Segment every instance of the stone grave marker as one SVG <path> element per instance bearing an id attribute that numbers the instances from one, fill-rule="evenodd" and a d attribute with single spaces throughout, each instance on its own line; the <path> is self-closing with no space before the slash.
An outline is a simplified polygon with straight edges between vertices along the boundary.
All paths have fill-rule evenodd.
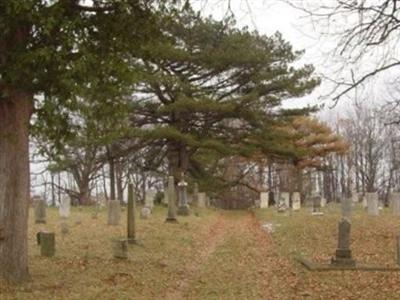
<path id="1" fill-rule="evenodd" d="M 151 211 L 149 207 L 143 207 L 140 212 L 140 215 L 141 219 L 146 219 L 150 218 L 151 214 Z"/>
<path id="2" fill-rule="evenodd" d="M 299 211 L 301 207 L 301 200 L 300 193 L 298 192 L 293 192 L 292 197 L 292 210 L 295 211 Z"/>
<path id="3" fill-rule="evenodd" d="M 119 259 L 127 259 L 128 257 L 128 241 L 125 239 L 115 239 L 113 240 L 112 241 L 112 245 L 113 257 Z"/>
<path id="4" fill-rule="evenodd" d="M 395 193 L 391 193 L 389 196 L 390 202 L 392 205 L 393 214 L 397 216 L 399 216 L 400 214 L 400 193 L 396 192 Z"/>
<path id="5" fill-rule="evenodd" d="M 120 201 L 118 200 L 111 200 L 109 201 L 108 202 L 108 225 L 119 225 L 121 213 Z"/>
<path id="6" fill-rule="evenodd" d="M 166 222 L 175 223 L 177 222 L 176 215 L 176 198 L 174 177 L 169 175 L 168 183 L 168 212 L 166 220 Z"/>
<path id="7" fill-rule="evenodd" d="M 373 216 L 377 216 L 379 215 L 379 211 L 378 194 L 375 192 L 371 193 L 366 193 L 368 215 Z"/>
<path id="8" fill-rule="evenodd" d="M 68 195 L 64 195 L 61 199 L 59 209 L 59 216 L 62 218 L 67 218 L 70 216 L 71 200 L 69 196 Z"/>
<path id="9" fill-rule="evenodd" d="M 40 250 L 41 256 L 49 257 L 53 257 L 55 253 L 55 234 L 52 232 L 42 231 L 37 234 L 38 245 L 39 243 L 40 247 Z"/>
<path id="10" fill-rule="evenodd" d="M 153 189 L 150 189 L 146 191 L 145 196 L 145 207 L 147 207 L 152 211 L 154 207 L 154 201 L 157 191 Z"/>
<path id="11" fill-rule="evenodd" d="M 198 204 L 197 202 L 198 207 L 203 208 L 207 207 L 206 206 L 206 193 L 202 192 L 199 192 L 198 195 Z"/>
<path id="12" fill-rule="evenodd" d="M 181 216 L 189 216 L 190 214 L 190 209 L 188 203 L 187 187 L 188 185 L 182 177 L 181 181 L 178 184 L 178 194 L 179 204 L 177 213 Z"/>
<path id="13" fill-rule="evenodd" d="M 259 207 L 262 209 L 264 208 L 268 208 L 269 206 L 269 201 L 268 203 L 269 193 L 267 192 L 261 192 L 260 195 L 260 203 Z"/>
<path id="14" fill-rule="evenodd" d="M 351 220 L 352 208 L 352 200 L 351 198 L 343 197 L 341 203 L 341 208 L 342 218 L 347 220 Z"/>
<path id="15" fill-rule="evenodd" d="M 46 224 L 46 203 L 44 199 L 41 198 L 37 200 L 35 204 L 35 223 L 38 224 Z"/>
<path id="16" fill-rule="evenodd" d="M 332 264 L 336 265 L 355 266 L 355 261 L 352 257 L 350 246 L 350 236 L 351 224 L 348 219 L 344 219 L 339 222 L 338 248 L 335 253 L 335 257 L 331 259 Z M 350 204 L 352 202 L 350 198 L 349 200 Z"/>

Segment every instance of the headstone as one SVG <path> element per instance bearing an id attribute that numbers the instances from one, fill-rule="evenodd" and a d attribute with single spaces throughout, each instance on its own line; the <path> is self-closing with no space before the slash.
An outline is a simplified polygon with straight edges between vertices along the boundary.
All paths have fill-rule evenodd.
<path id="1" fill-rule="evenodd" d="M 199 190 L 198 183 L 196 182 L 194 183 L 193 194 L 193 203 L 197 205 L 198 203 L 198 196 Z"/>
<path id="2" fill-rule="evenodd" d="M 168 205 L 168 192 L 166 188 L 163 193 L 163 197 L 162 202 L 164 205 Z"/>
<path id="3" fill-rule="evenodd" d="M 177 213 L 181 216 L 186 216 L 190 215 L 190 209 L 188 204 L 187 187 L 187 182 L 185 182 L 183 178 L 182 179 L 178 184 L 178 192 L 179 204 Z"/>
<path id="4" fill-rule="evenodd" d="M 69 233 L 69 227 L 67 222 L 66 221 L 62 221 L 60 225 L 61 230 L 61 234 L 64 235 Z"/>
<path id="5" fill-rule="evenodd" d="M 41 256 L 49 257 L 53 257 L 55 253 L 55 234 L 52 232 L 43 231 L 38 233 L 38 241 L 40 245 L 40 250 Z"/>
<path id="6" fill-rule="evenodd" d="M 267 195 L 270 193 L 266 192 L 261 192 L 260 195 L 260 208 L 268 208 L 269 205 L 268 200 L 269 196 Z"/>
<path id="7" fill-rule="evenodd" d="M 151 213 L 151 212 L 150 208 L 146 207 L 143 207 L 140 212 L 140 215 L 141 219 L 148 219 L 150 217 Z"/>
<path id="8" fill-rule="evenodd" d="M 168 212 L 166 220 L 166 222 L 176 223 L 177 222 L 176 215 L 176 198 L 175 187 L 174 178 L 173 176 L 169 176 L 168 183 Z"/>
<path id="9" fill-rule="evenodd" d="M 119 259 L 127 259 L 128 257 L 128 241 L 124 239 L 116 239 L 112 241 L 112 243 L 113 257 Z"/>
<path id="10" fill-rule="evenodd" d="M 299 211 L 301 207 L 301 200 L 300 193 L 298 192 L 293 192 L 292 197 L 292 210 L 295 211 Z"/>
<path id="11" fill-rule="evenodd" d="M 319 195 L 316 195 L 312 196 L 312 211 L 313 213 L 318 212 L 320 212 L 321 206 L 321 198 L 323 198 Z"/>
<path id="12" fill-rule="evenodd" d="M 378 216 L 379 214 L 379 208 L 378 195 L 375 191 L 374 193 L 366 193 L 367 205 L 368 215 L 373 216 Z"/>
<path id="13" fill-rule="evenodd" d="M 38 199 L 35 204 L 35 223 L 38 224 L 45 224 L 46 222 L 46 204 L 45 200 L 41 199 Z"/>
<path id="14" fill-rule="evenodd" d="M 392 204 L 393 214 L 397 216 L 399 216 L 400 214 L 400 193 L 392 193 L 389 195 L 390 203 Z"/>
<path id="15" fill-rule="evenodd" d="M 127 216 L 127 242 L 131 244 L 136 242 L 136 230 L 135 217 L 136 211 L 136 199 L 133 188 L 133 184 L 129 182 L 128 187 L 128 195 Z"/>
<path id="16" fill-rule="evenodd" d="M 62 218 L 68 218 L 70 214 L 71 200 L 69 196 L 65 196 L 61 198 L 61 200 L 59 208 L 59 216 Z"/>
<path id="17" fill-rule="evenodd" d="M 352 257 L 351 251 L 350 248 L 350 237 L 351 223 L 347 220 L 345 219 L 339 222 L 339 224 L 338 248 L 335 253 L 335 258 L 334 256 L 331 260 L 332 264 L 336 265 L 355 266 L 355 261 Z M 350 201 L 348 202 L 351 202 L 351 198 Z"/>
<path id="18" fill-rule="evenodd" d="M 288 208 L 290 207 L 290 194 L 287 192 L 282 192 L 281 194 L 280 192 L 280 197 L 281 201 L 283 201 L 287 209 Z"/>
<path id="19" fill-rule="evenodd" d="M 202 192 L 199 192 L 198 195 L 198 199 L 197 206 L 201 208 L 205 208 L 206 206 L 206 193 Z"/>
<path id="20" fill-rule="evenodd" d="M 352 200 L 351 198 L 343 197 L 341 203 L 341 208 L 342 218 L 347 220 L 351 220 L 352 208 Z"/>
<path id="21" fill-rule="evenodd" d="M 157 191 L 153 189 L 150 189 L 146 191 L 145 198 L 145 207 L 147 207 L 152 211 L 154 207 L 154 201 Z"/>
<path id="22" fill-rule="evenodd" d="M 120 201 L 118 200 L 110 200 L 108 203 L 108 225 L 119 225 L 121 212 Z"/>
<path id="23" fill-rule="evenodd" d="M 288 210 L 288 205 L 287 205 L 284 197 L 282 197 L 282 194 L 279 194 L 278 199 L 277 211 L 280 213 L 286 212 L 287 208 Z"/>
<path id="24" fill-rule="evenodd" d="M 325 197 L 321 196 L 321 208 L 322 208 L 326 207 L 327 201 Z"/>

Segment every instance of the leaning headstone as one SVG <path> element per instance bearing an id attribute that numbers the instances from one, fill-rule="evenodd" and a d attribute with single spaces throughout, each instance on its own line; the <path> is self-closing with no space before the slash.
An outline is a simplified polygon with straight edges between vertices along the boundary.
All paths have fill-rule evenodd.
<path id="1" fill-rule="evenodd" d="M 43 231 L 38 233 L 38 241 L 40 245 L 40 250 L 41 256 L 49 257 L 53 257 L 55 253 L 55 234 L 52 232 Z"/>
<path id="2" fill-rule="evenodd" d="M 331 261 L 333 265 L 355 266 L 355 261 L 352 257 L 352 256 L 350 248 L 350 235 L 351 225 L 349 221 L 345 219 L 339 222 L 339 224 L 338 248 L 335 253 L 335 257 L 333 257 Z M 351 202 L 351 198 L 350 201 L 348 202 Z"/>
<path id="3" fill-rule="evenodd" d="M 112 241 L 112 245 L 113 257 L 119 259 L 127 259 L 128 257 L 128 241 L 125 239 L 115 239 L 113 240 Z"/>
<path id="4" fill-rule="evenodd" d="M 108 225 L 119 225 L 121 212 L 120 201 L 116 200 L 110 200 L 108 203 Z"/>
<path id="5" fill-rule="evenodd" d="M 143 207 L 140 212 L 140 215 L 141 219 L 147 219 L 151 216 L 151 212 L 150 208 L 146 207 Z"/>
<path id="6" fill-rule="evenodd" d="M 397 216 L 400 215 L 400 193 L 392 193 L 389 195 L 390 201 L 391 205 L 392 203 L 393 214 Z"/>
<path id="7" fill-rule="evenodd" d="M 177 222 L 176 215 L 176 198 L 175 187 L 174 178 L 173 176 L 169 176 L 168 183 L 168 212 L 166 220 L 166 222 L 176 223 Z"/>
<path id="8" fill-rule="evenodd" d="M 136 211 L 136 199 L 133 188 L 133 184 L 129 182 L 128 187 L 128 196 L 127 217 L 127 239 L 128 243 L 132 244 L 136 242 L 136 226 L 135 221 L 136 215 L 135 217 Z"/>
<path id="9" fill-rule="evenodd" d="M 259 207 L 263 209 L 264 208 L 268 208 L 269 205 L 268 200 L 269 196 L 267 195 L 270 193 L 266 192 L 261 192 L 260 195 L 260 203 Z"/>
<path id="10" fill-rule="evenodd" d="M 68 218 L 70 214 L 71 202 L 71 200 L 69 196 L 65 196 L 61 198 L 61 200 L 59 208 L 59 216 L 62 218 Z"/>
<path id="11" fill-rule="evenodd" d="M 187 182 L 185 182 L 183 178 L 182 179 L 178 184 L 178 191 L 179 205 L 177 213 L 181 216 L 186 216 L 190 215 L 190 209 L 188 204 L 187 187 Z"/>
<path id="12" fill-rule="evenodd" d="M 35 223 L 38 224 L 45 224 L 46 222 L 46 204 L 45 200 L 41 199 L 40 199 L 36 201 L 35 206 Z"/>
<path id="13" fill-rule="evenodd" d="M 299 211 L 301 207 L 301 200 L 300 193 L 298 192 L 294 192 L 292 195 L 292 210 L 295 211 Z"/>
<path id="14" fill-rule="evenodd" d="M 374 193 L 366 193 L 367 205 L 368 215 L 373 216 L 378 216 L 379 214 L 379 210 L 378 195 L 375 191 Z"/>
<path id="15" fill-rule="evenodd" d="M 145 196 L 145 207 L 147 207 L 152 211 L 154 207 L 154 200 L 157 192 L 155 190 L 151 189 L 149 190 L 147 190 Z"/>
<path id="16" fill-rule="evenodd" d="M 206 193 L 202 192 L 201 192 L 199 193 L 198 194 L 198 199 L 197 206 L 201 208 L 205 208 L 206 206 Z"/>

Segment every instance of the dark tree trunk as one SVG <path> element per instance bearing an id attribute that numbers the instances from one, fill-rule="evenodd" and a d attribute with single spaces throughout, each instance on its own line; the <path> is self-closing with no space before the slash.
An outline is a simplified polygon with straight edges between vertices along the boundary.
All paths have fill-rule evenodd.
<path id="1" fill-rule="evenodd" d="M 21 281 L 28 278 L 27 235 L 27 227 L 29 203 L 29 192 L 30 188 L 29 171 L 29 122 L 32 111 L 32 98 L 24 94 L 13 94 L 10 98 L 0 100 L 0 277 L 13 281 Z"/>
<path id="2" fill-rule="evenodd" d="M 110 187 L 110 200 L 116 200 L 115 181 L 115 164 L 114 159 L 110 150 L 108 148 L 107 150 L 109 166 Z"/>

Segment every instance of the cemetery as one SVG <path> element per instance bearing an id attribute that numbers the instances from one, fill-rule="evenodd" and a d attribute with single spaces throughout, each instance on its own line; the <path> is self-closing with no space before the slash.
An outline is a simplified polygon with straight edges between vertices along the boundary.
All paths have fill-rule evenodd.
<path id="1" fill-rule="evenodd" d="M 243 299 L 400 299 L 400 96 L 398 68 L 400 64 L 397 35 L 400 31 L 400 5 L 390 0 L 330 1 L 295 0 L 273 1 L 239 0 L 8 0 L 0 2 L 0 216 L 0 300 L 93 299 L 216 299 L 220 300 Z"/>

